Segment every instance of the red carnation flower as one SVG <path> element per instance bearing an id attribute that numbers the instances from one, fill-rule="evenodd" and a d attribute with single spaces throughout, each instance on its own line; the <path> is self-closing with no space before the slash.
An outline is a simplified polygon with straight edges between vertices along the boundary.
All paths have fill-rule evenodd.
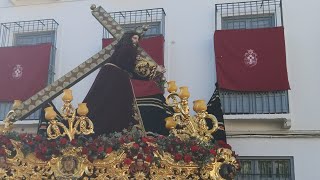
<path id="1" fill-rule="evenodd" d="M 41 153 L 45 154 L 47 151 L 47 147 L 43 146 L 42 148 L 41 146 Z"/>
<path id="2" fill-rule="evenodd" d="M 33 145 L 35 143 L 32 141 L 28 141 L 27 144 L 29 145 Z"/>
<path id="3" fill-rule="evenodd" d="M 42 139 L 43 138 L 39 135 L 38 134 L 35 138 L 36 141 L 40 142 Z"/>
<path id="4" fill-rule="evenodd" d="M 174 159 L 177 161 L 181 160 L 183 157 L 181 154 L 177 153 L 176 155 L 175 153 Z"/>
<path id="5" fill-rule="evenodd" d="M 19 134 L 19 138 L 23 140 L 26 138 L 27 134 L 25 133 L 21 134 Z"/>
<path id="6" fill-rule="evenodd" d="M 61 138 L 60 140 L 60 144 L 63 145 L 67 144 L 67 139 L 65 138 Z"/>
<path id="7" fill-rule="evenodd" d="M 52 142 L 51 142 L 47 145 L 50 147 L 56 147 L 57 145 L 58 144 L 54 141 Z"/>
<path id="8" fill-rule="evenodd" d="M 87 154 L 89 153 L 88 149 L 84 147 L 83 149 L 82 147 L 82 154 L 88 155 Z"/>
<path id="9" fill-rule="evenodd" d="M 126 165 L 130 165 L 132 162 L 133 161 L 129 158 L 126 158 L 124 161 L 125 166 Z"/>
<path id="10" fill-rule="evenodd" d="M 77 141 L 78 140 L 74 139 L 70 142 L 73 146 L 77 145 Z"/>
<path id="11" fill-rule="evenodd" d="M 134 142 L 133 146 L 136 150 L 137 149 L 140 147 L 139 144 L 135 143 Z"/>
<path id="12" fill-rule="evenodd" d="M 155 141 L 155 138 L 151 137 L 148 137 L 148 141 L 152 143 L 156 142 Z"/>
<path id="13" fill-rule="evenodd" d="M 139 153 L 137 156 L 137 159 L 143 159 L 144 155 L 143 157 L 143 154 Z"/>
<path id="14" fill-rule="evenodd" d="M 112 147 L 108 147 L 105 152 L 108 154 L 112 152 L 113 151 Z"/>
<path id="15" fill-rule="evenodd" d="M 141 141 L 145 143 L 148 142 L 148 138 L 144 137 L 140 138 L 143 140 Z"/>
<path id="16" fill-rule="evenodd" d="M 193 152 L 197 152 L 200 148 L 199 146 L 195 145 L 191 147 L 191 151 Z"/>
<path id="17" fill-rule="evenodd" d="M 215 149 L 210 149 L 210 154 L 213 154 L 215 157 L 217 154 L 217 153 Z"/>
<path id="18" fill-rule="evenodd" d="M 122 136 L 119 140 L 120 143 L 123 144 L 125 143 L 125 141 L 123 137 Z"/>
<path id="19" fill-rule="evenodd" d="M 104 151 L 104 147 L 102 146 L 100 146 L 97 150 L 98 153 L 100 153 Z"/>
<path id="20" fill-rule="evenodd" d="M 146 153 L 146 154 L 150 152 L 151 150 L 152 149 L 148 146 L 147 146 L 143 148 L 144 153 Z"/>
<path id="21" fill-rule="evenodd" d="M 150 155 L 148 155 L 145 160 L 150 163 L 152 161 L 153 157 Z"/>
<path id="22" fill-rule="evenodd" d="M 187 155 L 184 156 L 184 162 L 189 163 L 191 162 L 192 158 L 192 156 L 187 154 Z"/>
<path id="23" fill-rule="evenodd" d="M 6 145 L 10 145 L 11 143 L 11 141 L 7 138 L 2 138 L 0 141 L 1 142 L 2 142 Z"/>
<path id="24" fill-rule="evenodd" d="M 5 149 L 4 148 L 0 148 L 0 156 L 2 156 L 6 154 Z"/>
<path id="25" fill-rule="evenodd" d="M 128 139 L 130 142 L 133 141 L 133 137 L 131 136 L 129 136 Z"/>
<path id="26" fill-rule="evenodd" d="M 93 151 L 97 151 L 97 149 L 98 149 L 96 144 L 94 143 L 90 143 L 92 144 L 89 144 L 88 148 Z"/>

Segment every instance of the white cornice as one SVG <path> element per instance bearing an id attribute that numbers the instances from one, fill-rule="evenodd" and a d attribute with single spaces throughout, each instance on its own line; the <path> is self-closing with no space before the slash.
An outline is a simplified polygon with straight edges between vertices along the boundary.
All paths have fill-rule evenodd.
<path id="1" fill-rule="evenodd" d="M 9 0 L 11 1 L 13 5 L 25 5 L 36 4 L 51 3 L 61 1 L 59 0 Z"/>
<path id="2" fill-rule="evenodd" d="M 320 138 L 320 130 L 292 130 L 284 131 L 278 130 L 280 131 L 232 131 L 228 132 L 227 130 L 227 137 L 234 138 Z"/>

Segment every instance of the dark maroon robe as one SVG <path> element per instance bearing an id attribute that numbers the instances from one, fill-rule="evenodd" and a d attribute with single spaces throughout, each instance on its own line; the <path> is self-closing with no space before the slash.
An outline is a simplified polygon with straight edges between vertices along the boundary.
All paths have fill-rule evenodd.
<path id="1" fill-rule="evenodd" d="M 128 45 L 117 48 L 111 57 L 110 62 L 101 68 L 92 86 L 84 100 L 89 109 L 88 117 L 93 121 L 95 134 L 97 135 L 114 132 L 119 132 L 128 127 L 140 123 L 133 118 L 134 112 L 133 104 L 136 103 L 130 79 L 134 72 L 133 73 L 137 54 L 137 48 L 131 45 Z"/>

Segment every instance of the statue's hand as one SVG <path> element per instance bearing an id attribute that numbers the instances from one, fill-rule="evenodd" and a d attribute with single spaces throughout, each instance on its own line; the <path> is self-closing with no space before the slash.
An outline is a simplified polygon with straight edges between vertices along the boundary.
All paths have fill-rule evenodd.
<path id="1" fill-rule="evenodd" d="M 166 70 L 162 65 L 158 65 L 156 71 L 162 74 L 163 74 L 167 71 Z"/>

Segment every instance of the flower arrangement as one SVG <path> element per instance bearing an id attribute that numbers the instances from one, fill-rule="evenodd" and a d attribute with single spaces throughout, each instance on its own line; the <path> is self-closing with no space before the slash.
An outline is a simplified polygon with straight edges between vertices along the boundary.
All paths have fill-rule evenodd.
<path id="1" fill-rule="evenodd" d="M 6 153 L 5 149 L 13 152 L 15 151 L 10 139 L 21 142 L 21 150 L 25 155 L 34 152 L 37 158 L 44 161 L 50 160 L 52 156 L 58 156 L 62 154 L 62 149 L 69 147 L 82 147 L 82 154 L 87 156 L 91 162 L 97 159 L 103 159 L 111 153 L 120 149 L 124 150 L 127 156 L 123 163 L 126 165 L 130 165 L 135 159 L 142 159 L 147 162 L 152 163 L 159 163 L 159 158 L 154 156 L 154 152 L 157 151 L 162 154 L 166 152 L 172 155 L 172 158 L 177 162 L 183 162 L 188 163 L 192 162 L 201 165 L 205 164 L 213 160 L 216 155 L 219 148 L 226 148 L 231 149 L 231 146 L 222 141 L 213 141 L 209 143 L 204 143 L 194 138 L 186 141 L 183 141 L 176 137 L 172 136 L 164 136 L 160 135 L 150 136 L 142 136 L 142 134 L 138 132 L 125 130 L 119 134 L 119 132 L 110 134 L 108 136 L 104 135 L 93 138 L 93 137 L 78 136 L 78 137 L 70 142 L 67 138 L 62 137 L 54 140 L 49 140 L 45 137 L 40 135 L 23 134 L 19 134 L 12 132 L 5 135 L 0 135 L 0 156 L 4 156 Z"/>

